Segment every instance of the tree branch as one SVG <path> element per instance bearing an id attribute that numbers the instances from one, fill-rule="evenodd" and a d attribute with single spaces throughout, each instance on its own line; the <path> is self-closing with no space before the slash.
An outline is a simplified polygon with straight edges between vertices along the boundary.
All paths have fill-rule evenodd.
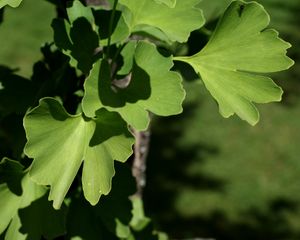
<path id="1" fill-rule="evenodd" d="M 135 137 L 134 153 L 134 157 L 132 169 L 133 176 L 135 177 L 137 186 L 137 191 L 135 195 L 136 196 L 142 198 L 143 190 L 146 184 L 146 173 L 145 175 L 146 167 L 146 161 L 149 149 L 150 139 L 150 127 L 145 131 L 138 131 L 134 129 L 133 128 L 133 133 Z"/>

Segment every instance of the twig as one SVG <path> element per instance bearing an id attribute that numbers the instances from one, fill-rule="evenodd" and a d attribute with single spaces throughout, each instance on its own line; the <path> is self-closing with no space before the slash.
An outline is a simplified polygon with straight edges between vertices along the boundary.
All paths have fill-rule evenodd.
<path id="1" fill-rule="evenodd" d="M 146 161 L 149 149 L 150 137 L 150 128 L 147 129 L 149 130 L 143 131 L 138 131 L 134 129 L 133 128 L 133 133 L 135 137 L 134 153 L 134 157 L 132 169 L 133 176 L 135 177 L 137 186 L 137 191 L 135 195 L 136 196 L 142 198 L 143 188 L 145 187 L 146 183 L 146 173 L 145 175 L 146 167 Z"/>

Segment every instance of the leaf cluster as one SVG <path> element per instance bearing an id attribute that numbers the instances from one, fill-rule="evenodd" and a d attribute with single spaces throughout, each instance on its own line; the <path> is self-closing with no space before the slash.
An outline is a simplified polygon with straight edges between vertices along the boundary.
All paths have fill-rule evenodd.
<path id="1" fill-rule="evenodd" d="M 254 103 L 266 103 L 281 100 L 282 90 L 265 74 L 284 70 L 293 65 L 293 61 L 285 55 L 290 44 L 279 38 L 275 30 L 267 29 L 270 21 L 269 16 L 262 6 L 255 2 L 234 1 L 227 8 L 205 46 L 195 54 L 188 56 L 181 51 L 186 45 L 192 31 L 201 31 L 205 21 L 199 0 L 127 0 L 75 1 L 49 1 L 56 5 L 58 15 L 52 22 L 53 42 L 42 47 L 43 60 L 34 64 L 32 77 L 28 79 L 18 75 L 15 71 L 4 66 L 0 67 L 0 154 L 3 159 L 0 165 L 0 231 L 6 239 L 51 239 L 63 235 L 70 239 L 167 239 L 164 235 L 154 231 L 150 220 L 144 216 L 142 204 L 139 199 L 128 200 L 135 192 L 135 184 L 127 165 L 119 165 L 130 158 L 134 141 L 132 130 L 140 131 L 148 129 L 151 115 L 166 116 L 180 114 L 185 96 L 181 75 L 174 65 L 175 60 L 190 65 L 219 105 L 220 112 L 225 118 L 235 114 L 253 125 L 259 121 L 259 114 Z M 0 0 L 0 7 L 7 5 L 14 7 L 19 5 L 20 1 Z"/>

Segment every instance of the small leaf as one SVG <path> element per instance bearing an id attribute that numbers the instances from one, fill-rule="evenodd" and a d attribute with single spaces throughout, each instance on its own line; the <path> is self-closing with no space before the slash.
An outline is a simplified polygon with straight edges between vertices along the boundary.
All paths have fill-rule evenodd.
<path id="1" fill-rule="evenodd" d="M 45 194 L 46 190 L 44 187 L 36 185 L 35 183 L 31 181 L 28 175 L 21 171 L 23 167 L 18 162 L 4 158 L 0 163 L 1 174 L 0 195 L 0 234 L 9 226 L 6 233 L 6 239 L 25 239 L 26 236 L 19 232 L 19 228 L 21 227 L 21 223 L 18 214 L 18 210 L 26 207 L 30 205 L 30 203 Z M 19 190 L 18 191 L 20 184 L 22 188 L 20 193 Z M 12 188 L 13 192 L 10 190 Z M 17 189 L 17 192 L 14 191 Z M 17 193 L 18 195 L 14 194 Z"/>
<path id="2" fill-rule="evenodd" d="M 30 111 L 25 117 L 24 124 L 28 141 L 25 147 L 25 153 L 30 157 L 34 158 L 32 166 L 30 170 L 30 175 L 33 180 L 42 185 L 50 185 L 51 189 L 49 199 L 54 200 L 53 204 L 54 208 L 59 208 L 78 171 L 83 159 L 84 161 L 82 179 L 83 188 L 85 196 L 92 205 L 96 204 L 102 194 L 108 194 L 111 188 L 111 180 L 114 174 L 113 160 L 125 161 L 131 155 L 132 151 L 133 138 L 129 132 L 125 123 L 117 114 L 109 112 L 103 109 L 97 113 L 97 119 L 88 119 L 81 114 L 75 115 L 69 115 L 58 101 L 52 98 L 45 98 L 40 101 L 39 106 Z"/>
<path id="3" fill-rule="evenodd" d="M 287 69 L 293 65 L 293 61 L 286 56 L 286 51 L 291 45 L 278 38 L 278 33 L 274 30 L 266 28 L 270 22 L 270 18 L 264 9 L 260 4 L 253 2 L 247 3 L 240 1 L 234 1 L 228 8 L 221 19 L 207 45 L 198 53 L 190 57 L 176 57 L 173 59 L 186 62 L 192 66 L 196 72 L 200 74 L 206 87 L 219 104 L 220 112 L 224 117 L 229 117 L 235 113 L 242 119 L 248 121 L 251 125 L 255 125 L 259 119 L 259 114 L 252 102 L 261 103 L 265 103 L 281 100 L 282 90 L 269 78 L 258 74 L 265 73 L 275 72 Z"/>
<path id="4" fill-rule="evenodd" d="M 70 7 L 67 8 L 67 12 L 70 23 L 66 20 L 59 18 L 53 19 L 51 26 L 54 32 L 54 41 L 57 47 L 61 49 L 65 55 L 69 56 L 71 60 L 70 63 L 72 66 L 76 67 L 81 70 L 84 74 L 88 74 L 91 68 L 93 63 L 98 59 L 99 51 L 99 39 L 97 34 L 94 30 L 94 19 L 91 8 L 84 6 L 79 0 L 75 0 Z"/>
<path id="5" fill-rule="evenodd" d="M 3 6 L 8 5 L 12 7 L 18 7 L 22 1 L 23 0 L 0 0 L 0 8 L 5 7 Z"/>
<path id="6" fill-rule="evenodd" d="M 201 0 L 179 0 L 175 1 L 169 0 L 120 0 L 119 2 L 123 5 L 127 7 L 127 9 L 123 9 L 125 19 L 131 31 L 131 32 L 135 32 L 140 26 L 147 25 L 160 29 L 171 41 L 186 42 L 189 36 L 190 32 L 199 28 L 204 25 L 204 18 L 201 10 L 196 7 Z M 171 8 L 164 4 L 160 2 L 169 3 L 177 4 L 172 8 Z M 156 2 L 159 1 L 160 3 Z"/>
<path id="7" fill-rule="evenodd" d="M 72 5 L 67 8 L 67 14 L 70 21 L 72 23 L 77 19 L 83 17 L 87 19 L 92 25 L 94 17 L 93 16 L 91 8 L 87 7 L 86 7 L 78 0 L 76 0 L 72 2 Z"/>
<path id="8" fill-rule="evenodd" d="M 120 88 L 112 85 L 110 65 L 104 60 L 95 64 L 90 74 L 85 83 L 85 93 L 82 104 L 83 110 L 86 115 L 90 117 L 94 117 L 98 109 L 105 108 L 110 111 L 116 111 L 122 116 L 124 120 L 135 128 L 141 130 L 146 129 L 149 123 L 149 118 L 147 110 L 161 116 L 167 116 L 181 113 L 182 109 L 181 105 L 185 95 L 181 82 L 182 82 L 180 75 L 169 70 L 173 65 L 171 58 L 166 58 L 160 55 L 153 44 L 141 41 L 137 45 L 135 52 L 132 72 L 129 77 L 130 81 L 128 86 Z"/>
<path id="9" fill-rule="evenodd" d="M 97 33 L 93 30 L 92 26 L 86 18 L 82 17 L 75 20 L 70 27 L 66 20 L 60 19 L 54 19 L 51 25 L 53 29 L 54 33 L 54 39 L 56 46 L 62 50 L 64 54 L 65 54 L 71 58 L 71 64 L 75 66 L 83 72 L 83 73 L 88 74 L 91 68 L 93 63 L 97 60 L 98 56 L 99 39 Z"/>

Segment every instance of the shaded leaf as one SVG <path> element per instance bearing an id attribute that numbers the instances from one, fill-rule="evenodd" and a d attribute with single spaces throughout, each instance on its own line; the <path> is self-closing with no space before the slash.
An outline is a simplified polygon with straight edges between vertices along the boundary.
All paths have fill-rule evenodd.
<path id="1" fill-rule="evenodd" d="M 141 41 L 137 45 L 135 52 L 132 73 L 131 72 L 129 85 L 121 88 L 112 85 L 110 65 L 104 60 L 95 64 L 90 74 L 85 83 L 85 93 L 82 104 L 84 113 L 90 117 L 94 117 L 97 110 L 103 108 L 120 113 L 124 120 L 137 129 L 146 129 L 149 122 L 148 110 L 158 115 L 167 116 L 177 114 L 182 111 L 182 103 L 185 93 L 182 87 L 180 75 L 169 70 L 173 65 L 171 58 L 166 58 L 160 55 L 153 44 Z"/>
<path id="2" fill-rule="evenodd" d="M 34 240 L 40 240 L 42 235 L 47 239 L 53 239 L 58 236 L 63 235 L 65 231 L 66 206 L 64 206 L 59 210 L 53 209 L 51 202 L 48 201 L 46 194 L 44 196 L 34 201 L 27 207 L 19 210 L 18 214 L 23 227 L 20 228 L 20 232 L 27 235 L 27 239 Z"/>
<path id="3" fill-rule="evenodd" d="M 114 20 L 112 23 L 111 36 L 111 40 L 110 44 L 113 44 L 122 42 L 128 38 L 130 34 L 129 28 L 126 23 L 124 18 L 120 11 L 115 11 L 114 16 Z M 100 10 L 98 10 L 93 12 L 95 19 L 95 23 L 98 27 L 100 39 L 101 46 L 106 46 L 108 43 L 108 39 L 110 31 L 109 29 L 110 27 L 108 23 L 107 25 L 107 20 L 112 18 L 111 17 L 112 11 Z"/>
<path id="4" fill-rule="evenodd" d="M 132 218 L 132 208 L 133 208 L 131 200 L 128 198 L 136 192 L 136 183 L 135 179 L 132 175 L 131 170 L 128 166 L 124 165 L 116 164 L 116 177 L 113 178 L 112 189 L 111 193 L 109 195 L 102 198 L 97 206 L 96 214 L 99 216 L 106 228 L 120 238 L 122 239 L 129 236 L 130 232 L 129 224 Z"/>
<path id="5" fill-rule="evenodd" d="M 10 115 L 5 117 L 1 119 L 0 120 L 0 159 L 1 159 L 6 156 L 14 159 L 19 160 L 22 158 L 24 145 L 25 147 L 26 139 L 25 132 L 23 126 L 23 116 L 13 114 Z"/>
<path id="6" fill-rule="evenodd" d="M 84 74 L 88 74 L 91 68 L 93 63 L 98 59 L 99 47 L 99 39 L 97 34 L 94 30 L 94 19 L 91 8 L 84 6 L 79 0 L 75 0 L 72 4 L 73 5 L 67 8 L 67 12 L 70 23 L 67 20 L 59 18 L 53 19 L 51 26 L 54 32 L 54 41 L 57 47 L 64 51 L 62 52 L 71 58 L 70 64 L 75 67 L 81 70 Z"/>
<path id="7" fill-rule="evenodd" d="M 10 160 L 6 158 L 4 158 L 0 163 L 0 184 L 6 183 L 7 186 L 10 191 L 16 195 L 20 196 L 22 193 L 21 179 L 23 178 L 23 166 L 18 162 Z"/>
<path id="8" fill-rule="evenodd" d="M 177 0 L 175 6 L 171 8 L 164 4 L 158 3 L 159 2 L 169 3 L 173 3 L 173 6 L 175 1 L 161 0 L 156 1 L 152 0 L 121 0 L 118 2 L 127 7 L 128 8 L 123 9 L 125 20 L 129 27 L 132 33 L 140 30 L 138 29 L 144 25 L 148 25 L 157 28 L 163 32 L 167 37 L 170 41 L 186 42 L 189 36 L 190 32 L 199 28 L 204 25 L 204 18 L 201 10 L 196 7 L 200 0 Z"/>
<path id="9" fill-rule="evenodd" d="M 1 8 L 0 11 L 0 25 L 3 21 L 4 11 L 4 8 Z"/>
<path id="10" fill-rule="evenodd" d="M 114 240 L 114 238 L 105 238 L 105 236 L 108 231 L 104 228 L 100 219 L 95 214 L 92 206 L 87 203 L 83 198 L 74 197 L 69 207 L 68 215 L 67 220 L 67 239 L 78 240 L 103 240 L 110 239 Z"/>
<path id="11" fill-rule="evenodd" d="M 19 209 L 27 207 L 31 202 L 45 194 L 46 190 L 44 187 L 36 185 L 35 183 L 31 181 L 28 175 L 21 171 L 22 167 L 18 162 L 8 159 L 3 159 L 0 164 L 1 171 L 3 174 L 3 178 L 1 175 L 0 194 L 0 234 L 9 226 L 7 230 L 5 239 L 10 240 L 21 239 L 25 239 L 27 236 L 19 232 L 19 228 L 21 227 L 21 223 L 18 214 Z M 19 190 L 20 184 L 22 188 L 21 191 Z M 17 196 L 14 192 L 18 193 Z M 18 179 L 21 182 L 17 182 Z M 13 189 L 13 193 L 10 189 Z"/>
<path id="12" fill-rule="evenodd" d="M 224 117 L 229 117 L 235 113 L 241 118 L 253 125 L 257 123 L 259 119 L 259 114 L 252 102 L 261 103 L 265 103 L 281 100 L 282 90 L 269 78 L 258 74 L 284 70 L 293 65 L 293 61 L 286 56 L 286 51 L 291 45 L 278 38 L 278 33 L 274 30 L 270 29 L 266 29 L 270 20 L 268 15 L 261 5 L 255 2 L 247 3 L 240 1 L 234 1 L 228 8 L 224 14 L 207 45 L 198 53 L 190 57 L 176 57 L 173 59 L 186 62 L 192 66 L 196 72 L 200 74 L 206 87 L 219 104 L 220 112 Z"/>
<path id="13" fill-rule="evenodd" d="M 131 198 L 133 205 L 133 217 L 130 223 L 131 229 L 132 227 L 132 233 L 129 239 L 127 240 L 132 240 L 136 239 L 137 240 L 141 239 L 146 240 L 166 240 L 168 239 L 167 235 L 161 232 L 154 230 L 153 223 L 152 223 L 150 218 L 146 217 L 144 213 L 144 208 L 142 200 L 138 197 L 133 197 Z"/>
<path id="14" fill-rule="evenodd" d="M 103 109 L 97 113 L 97 119 L 88 119 L 81 114 L 75 115 L 69 115 L 57 100 L 50 98 L 45 98 L 40 101 L 39 106 L 30 111 L 25 117 L 24 124 L 28 141 L 25 147 L 25 153 L 34 159 L 30 172 L 32 179 L 42 185 L 51 185 L 49 199 L 54 200 L 53 204 L 54 208 L 59 208 L 79 169 L 83 160 L 84 160 L 82 179 L 83 188 L 86 199 L 95 206 L 102 194 L 108 194 L 111 188 L 111 180 L 114 174 L 113 160 L 125 161 L 131 155 L 132 151 L 133 138 L 129 132 L 125 123 L 117 114 L 109 112 Z"/>
<path id="15" fill-rule="evenodd" d="M 113 240 L 114 239 L 125 239 L 130 232 L 129 223 L 132 216 L 132 204 L 129 198 L 135 191 L 135 180 L 131 173 L 131 169 L 124 164 L 116 163 L 116 175 L 113 179 L 112 184 L 112 190 L 109 195 L 102 197 L 96 206 L 89 206 L 80 196 L 76 195 L 71 201 L 68 217 L 68 225 L 67 229 L 68 237 L 72 239 L 106 240 L 107 239 Z"/>
<path id="16" fill-rule="evenodd" d="M 65 54 L 71 58 L 71 65 L 75 66 L 83 72 L 83 73 L 88 74 L 94 62 L 98 57 L 97 49 L 99 46 L 99 41 L 97 33 L 93 30 L 92 26 L 86 18 L 82 17 L 76 19 L 70 27 L 66 20 L 60 19 L 54 19 L 51 26 L 52 26 L 54 33 L 54 39 L 56 46 L 62 50 Z"/>
<path id="17" fill-rule="evenodd" d="M 27 79 L 22 77 L 15 74 L 13 70 L 8 68 L 4 66 L 0 66 L 0 115 L 7 115 L 13 113 L 24 114 L 29 106 L 33 103 L 34 97 L 35 90 L 32 82 Z M 22 101 L 19 100 L 22 99 Z"/>

